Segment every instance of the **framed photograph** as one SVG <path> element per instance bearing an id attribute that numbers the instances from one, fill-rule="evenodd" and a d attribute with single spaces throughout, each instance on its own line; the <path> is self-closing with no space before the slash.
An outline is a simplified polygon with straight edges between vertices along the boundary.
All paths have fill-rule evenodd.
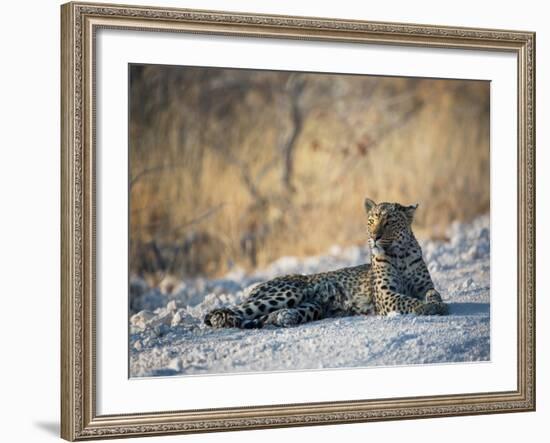
<path id="1" fill-rule="evenodd" d="M 530 32 L 81 3 L 62 5 L 62 305 L 61 435 L 68 440 L 203 432 L 525 411 L 535 410 L 535 34 Z"/>

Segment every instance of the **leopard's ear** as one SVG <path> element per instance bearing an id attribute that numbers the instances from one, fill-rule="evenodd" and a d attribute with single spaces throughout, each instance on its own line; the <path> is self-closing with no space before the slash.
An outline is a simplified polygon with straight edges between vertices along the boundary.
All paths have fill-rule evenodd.
<path id="1" fill-rule="evenodd" d="M 418 208 L 418 203 L 415 203 L 417 204 L 406 206 L 400 206 L 400 208 L 404 213 L 407 217 L 410 223 L 412 223 L 416 209 Z"/>
<path id="2" fill-rule="evenodd" d="M 367 213 L 368 214 L 376 205 L 376 203 L 372 200 L 368 198 L 366 198 L 364 202 L 365 209 Z"/>

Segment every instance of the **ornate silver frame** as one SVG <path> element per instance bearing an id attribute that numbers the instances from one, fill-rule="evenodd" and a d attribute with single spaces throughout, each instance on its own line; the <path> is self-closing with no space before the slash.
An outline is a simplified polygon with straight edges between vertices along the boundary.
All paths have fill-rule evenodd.
<path id="1" fill-rule="evenodd" d="M 68 3 L 61 7 L 62 29 L 61 47 L 62 97 L 62 202 L 61 401 L 61 436 L 70 441 L 99 438 L 250 429 L 464 415 L 527 411 L 535 410 L 535 33 L 529 32 L 324 19 L 100 4 Z M 100 28 L 245 36 L 453 48 L 467 48 L 491 51 L 508 51 L 517 55 L 518 67 L 518 378 L 516 391 L 441 396 L 236 408 L 98 416 L 95 407 L 95 256 L 94 81 L 94 34 Z"/>

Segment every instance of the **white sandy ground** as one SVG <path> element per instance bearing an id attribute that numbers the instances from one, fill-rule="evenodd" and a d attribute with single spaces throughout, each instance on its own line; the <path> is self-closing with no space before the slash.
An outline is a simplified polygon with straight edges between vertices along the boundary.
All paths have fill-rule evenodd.
<path id="1" fill-rule="evenodd" d="M 483 216 L 468 224 L 453 224 L 448 232 L 449 242 L 426 241 L 421 243 L 435 285 L 450 308 L 450 315 L 444 317 L 398 316 L 359 316 L 327 319 L 286 329 L 266 328 L 257 330 L 211 329 L 202 324 L 203 317 L 211 309 L 244 300 L 253 285 L 279 275 L 294 273 L 313 273 L 369 262 L 367 247 L 332 248 L 326 255 L 301 259 L 286 257 L 278 260 L 265 269 L 249 275 L 236 271 L 219 280 L 195 280 L 181 283 L 171 295 L 163 295 L 158 289 L 148 290 L 140 280 L 132 279 L 133 294 L 130 312 L 130 377 L 263 371 L 421 364 L 451 362 L 486 361 L 490 359 L 490 250 L 489 217 Z"/>

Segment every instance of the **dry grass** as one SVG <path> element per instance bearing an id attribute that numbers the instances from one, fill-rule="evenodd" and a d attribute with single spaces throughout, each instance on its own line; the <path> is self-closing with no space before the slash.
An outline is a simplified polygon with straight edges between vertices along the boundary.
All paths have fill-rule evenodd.
<path id="1" fill-rule="evenodd" d="M 365 241 L 363 202 L 366 195 L 378 201 L 419 202 L 415 230 L 420 236 L 441 237 L 449 223 L 455 220 L 467 220 L 489 210 L 489 84 L 485 82 L 314 75 L 306 76 L 306 88 L 300 99 L 303 119 L 293 150 L 292 187 L 285 186 L 281 148 L 293 129 L 285 89 L 272 89 L 268 95 L 256 86 L 227 99 L 221 112 L 214 93 L 208 97 L 216 102 L 202 110 L 204 82 L 148 66 L 132 84 L 131 143 L 131 254 L 133 271 L 144 272 L 144 261 L 151 260 L 151 245 L 155 244 L 166 258 L 164 265 L 153 264 L 148 267 L 163 266 L 180 275 L 219 275 L 235 264 L 247 267 L 261 266 L 283 255 L 303 256 L 323 253 L 331 246 L 357 244 Z M 258 73 L 264 84 L 279 81 L 278 73 Z M 254 73 L 248 72 L 240 79 L 239 70 L 229 74 L 243 83 L 254 81 Z"/>

